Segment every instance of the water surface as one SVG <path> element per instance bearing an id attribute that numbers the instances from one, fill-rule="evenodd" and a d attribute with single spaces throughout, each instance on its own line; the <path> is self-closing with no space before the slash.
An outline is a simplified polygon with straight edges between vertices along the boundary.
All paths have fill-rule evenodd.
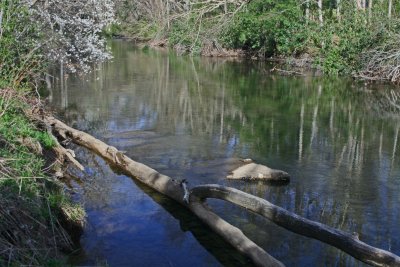
<path id="1" fill-rule="evenodd" d="M 110 44 L 114 56 L 113 60 L 96 67 L 96 71 L 84 76 L 72 76 L 52 80 L 56 85 L 50 92 L 50 103 L 64 120 L 72 126 L 90 133 L 123 151 L 135 160 L 142 162 L 171 177 L 188 179 L 190 186 L 208 183 L 217 183 L 234 187 L 265 199 L 303 216 L 349 232 L 357 232 L 361 240 L 400 255 L 400 177 L 398 143 L 400 124 L 400 91 L 389 86 L 367 85 L 344 79 L 330 79 L 314 77 L 287 77 L 269 73 L 267 65 L 257 62 L 178 56 L 168 52 L 137 48 L 127 42 L 115 41 Z M 88 214 L 88 227 L 81 238 L 82 252 L 70 258 L 72 263 L 82 265 L 105 262 L 110 266 L 241 266 L 250 265 L 249 261 L 240 255 L 188 212 L 174 202 L 112 169 L 100 158 L 83 149 L 77 148 L 77 158 L 86 166 L 85 173 L 74 172 L 79 179 L 68 182 L 75 192 L 75 200 L 83 202 Z M 211 206 L 220 216 L 241 229 L 246 235 L 287 266 L 364 266 L 360 262 L 328 245 L 287 231 L 258 216 L 220 201 L 211 201 Z M 289 185 L 279 186 L 256 182 L 228 181 L 224 178 L 236 164 L 238 158 L 251 158 L 260 163 L 289 172 L 293 178 Z"/>

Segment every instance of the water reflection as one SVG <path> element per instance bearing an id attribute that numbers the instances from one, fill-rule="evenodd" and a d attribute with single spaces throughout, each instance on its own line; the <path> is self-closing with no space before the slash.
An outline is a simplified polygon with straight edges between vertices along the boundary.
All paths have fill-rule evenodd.
<path id="1" fill-rule="evenodd" d="M 86 76 L 61 79 L 53 90 L 51 103 L 70 124 L 80 129 L 88 131 L 124 151 L 130 156 L 170 176 L 188 179 L 190 184 L 217 183 L 230 185 L 263 198 L 304 216 L 350 232 L 358 232 L 360 239 L 400 255 L 400 231 L 397 226 L 400 222 L 400 185 L 397 148 L 400 123 L 400 91 L 384 86 L 368 86 L 348 80 L 314 78 L 310 77 L 279 77 L 266 72 L 264 63 L 243 62 L 215 59 L 180 57 L 161 51 L 137 49 L 125 42 L 111 42 L 115 60 L 99 66 L 96 71 Z M 169 221 L 164 218 L 178 217 L 164 205 L 154 208 L 154 197 L 144 197 L 141 189 L 126 177 L 114 174 L 102 163 L 82 151 L 80 156 L 89 167 L 84 178 L 92 181 L 81 186 L 80 198 L 84 200 L 89 211 L 89 219 L 100 228 L 112 230 L 100 235 L 90 230 L 84 236 L 83 243 L 88 259 L 104 258 L 114 267 L 119 261 L 110 255 L 124 248 L 131 250 L 140 243 L 152 244 L 153 254 L 172 246 L 184 253 L 201 253 L 201 257 L 190 264 L 199 265 L 230 264 L 227 260 L 220 260 L 225 252 L 212 249 L 213 258 L 193 238 L 182 231 L 174 220 L 160 224 L 151 222 Z M 225 219 L 241 228 L 252 239 L 289 266 L 357 266 L 361 264 L 338 250 L 279 228 L 256 216 L 227 204 L 216 201 L 211 204 Z M 227 182 L 224 178 L 239 157 L 250 157 L 261 163 L 292 173 L 292 181 L 288 186 L 275 187 L 262 183 Z M 151 225 L 140 239 L 127 239 L 140 231 L 135 230 L 141 223 Z M 166 238 L 164 242 L 154 241 L 152 233 L 147 238 L 148 230 Z M 179 246 L 174 246 L 169 232 L 182 241 Z M 92 252 L 91 246 L 105 245 L 97 254 Z M 127 210 L 138 212 L 142 218 L 131 216 Z M 158 260 L 153 257 L 147 263 L 158 264 Z M 209 250 L 207 242 L 199 242 Z M 152 206 L 150 214 L 146 212 L 148 206 Z M 177 261 L 174 253 L 172 264 Z"/>

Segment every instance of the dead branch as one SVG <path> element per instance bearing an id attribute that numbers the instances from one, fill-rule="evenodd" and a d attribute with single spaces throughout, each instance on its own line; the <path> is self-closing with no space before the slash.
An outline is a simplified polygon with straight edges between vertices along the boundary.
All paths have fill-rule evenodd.
<path id="1" fill-rule="evenodd" d="M 57 159 L 63 163 L 64 161 L 68 161 L 78 168 L 78 169 L 82 171 L 85 169 L 84 168 L 75 158 L 75 154 L 73 150 L 67 149 L 62 146 L 61 145 L 56 138 L 56 137 L 51 134 L 51 132 L 49 132 L 50 136 L 52 137 L 56 144 L 53 148 L 57 155 Z"/>
<path id="2" fill-rule="evenodd" d="M 399 40 L 400 35 L 396 35 L 390 40 L 389 40 L 382 45 L 372 50 L 368 51 L 362 55 L 361 59 L 363 66 L 361 71 L 354 76 L 361 77 L 365 79 L 374 80 L 385 80 L 390 81 L 394 83 L 400 83 L 400 59 Z"/>
<path id="3" fill-rule="evenodd" d="M 271 256 L 243 234 L 241 230 L 233 226 L 214 213 L 201 202 L 192 198 L 191 202 L 187 204 L 184 199 L 185 193 L 184 187 L 181 186 L 181 182 L 159 173 L 155 170 L 143 164 L 134 161 L 119 151 L 114 147 L 110 146 L 88 134 L 72 128 L 52 117 L 45 117 L 44 123 L 52 126 L 53 131 L 62 136 L 66 136 L 77 144 L 85 147 L 99 155 L 112 164 L 125 172 L 125 173 L 161 193 L 173 199 L 186 207 L 198 217 L 216 233 L 222 237 L 226 241 L 239 251 L 251 259 L 256 266 L 284 266 L 283 264 Z"/>
<path id="4" fill-rule="evenodd" d="M 276 224 L 298 234 L 313 238 L 336 247 L 357 259 L 373 266 L 400 266 L 400 257 L 390 252 L 373 247 L 359 240 L 356 236 L 320 223 L 309 220 L 286 210 L 271 203 L 265 200 L 236 189 L 217 185 L 201 185 L 191 189 L 191 196 L 201 198 L 199 199 L 214 198 L 224 200 L 242 207 L 254 212 L 270 220 Z"/>

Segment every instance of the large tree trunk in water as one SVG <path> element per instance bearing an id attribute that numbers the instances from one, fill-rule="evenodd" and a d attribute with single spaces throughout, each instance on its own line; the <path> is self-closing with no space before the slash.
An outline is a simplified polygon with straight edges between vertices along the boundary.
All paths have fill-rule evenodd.
<path id="1" fill-rule="evenodd" d="M 96 153 L 115 166 L 119 168 L 127 174 L 159 192 L 173 199 L 179 203 L 185 206 L 190 210 L 214 231 L 235 248 L 252 260 L 255 265 L 260 266 L 274 266 L 281 267 L 285 265 L 271 256 L 243 234 L 241 230 L 233 226 L 214 213 L 201 202 L 193 198 L 188 204 L 184 199 L 185 191 L 181 182 L 159 173 L 155 170 L 145 165 L 132 160 L 114 147 L 110 146 L 88 134 L 72 128 L 52 117 L 47 117 L 44 122 L 48 125 L 51 125 L 55 134 L 63 138 L 70 138 L 75 143 L 85 147 Z"/>
<path id="2" fill-rule="evenodd" d="M 155 170 L 143 164 L 134 161 L 115 148 L 106 144 L 90 135 L 72 128 L 52 117 L 45 117 L 44 122 L 52 127 L 54 133 L 63 138 L 70 138 L 75 143 L 91 150 L 122 170 L 127 174 L 163 194 L 173 199 L 190 210 L 214 231 L 218 234 L 235 248 L 248 257 L 258 266 L 283 266 L 283 264 L 271 256 L 244 235 L 241 230 L 231 225 L 210 210 L 202 201 L 207 198 L 216 198 L 225 200 L 250 210 L 293 232 L 320 240 L 338 248 L 358 259 L 372 265 L 379 266 L 400 266 L 400 257 L 392 253 L 368 245 L 362 242 L 355 237 L 347 233 L 313 221 L 308 220 L 272 204 L 265 200 L 233 188 L 224 187 L 217 185 L 206 185 L 193 188 L 189 199 L 187 193 L 186 184 L 159 173 Z"/>

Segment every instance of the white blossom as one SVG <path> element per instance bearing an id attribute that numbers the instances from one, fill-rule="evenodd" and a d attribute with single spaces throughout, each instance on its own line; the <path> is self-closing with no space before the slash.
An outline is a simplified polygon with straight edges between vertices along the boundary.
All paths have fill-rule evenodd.
<path id="1" fill-rule="evenodd" d="M 41 34 L 39 39 L 42 40 L 42 47 L 45 52 L 51 61 L 64 64 L 67 69 L 72 72 L 78 69 L 85 71 L 90 70 L 90 64 L 103 61 L 112 57 L 106 49 L 106 44 L 104 39 L 101 35 L 102 30 L 109 25 L 115 22 L 114 13 L 114 5 L 112 0 L 24 0 L 31 14 L 32 22 L 38 25 L 38 29 Z"/>

